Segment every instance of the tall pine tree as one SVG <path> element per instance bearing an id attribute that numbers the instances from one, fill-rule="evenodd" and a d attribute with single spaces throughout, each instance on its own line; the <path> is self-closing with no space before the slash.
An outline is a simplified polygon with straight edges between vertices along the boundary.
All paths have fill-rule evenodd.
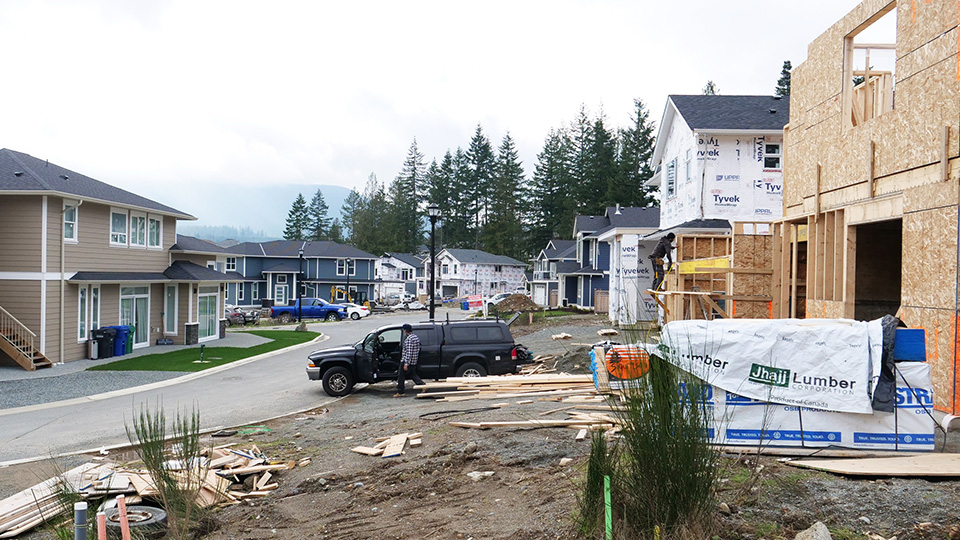
<path id="1" fill-rule="evenodd" d="M 470 190 L 466 193 L 471 204 L 475 241 L 472 247 L 479 248 L 481 231 L 486 222 L 489 203 L 489 187 L 492 179 L 495 159 L 491 144 L 483 132 L 479 123 L 466 153 L 467 161 L 470 171 L 470 184 L 466 187 Z"/>
<path id="2" fill-rule="evenodd" d="M 307 204 L 302 194 L 299 193 L 292 205 L 287 217 L 283 236 L 285 240 L 303 240 L 309 226 L 307 211 Z"/>
<path id="3" fill-rule="evenodd" d="M 341 207 L 341 225 L 344 238 L 348 239 L 353 243 L 353 233 L 357 219 L 362 211 L 363 199 L 362 195 L 355 190 L 351 190 Z"/>
<path id="4" fill-rule="evenodd" d="M 542 151 L 538 154 L 533 176 L 526 190 L 530 229 L 528 252 L 534 252 L 542 248 L 552 238 L 570 238 L 576 211 L 576 205 L 570 165 L 571 142 L 566 133 L 560 130 L 551 130 L 545 140 Z"/>
<path id="5" fill-rule="evenodd" d="M 328 206 L 325 201 L 322 191 L 318 188 L 316 192 L 313 196 L 307 209 L 308 225 L 306 231 L 306 239 L 316 241 L 328 239 L 328 228 L 331 220 L 328 216 Z"/>
<path id="6" fill-rule="evenodd" d="M 508 132 L 499 147 L 489 191 L 488 218 L 483 230 L 483 249 L 488 252 L 522 259 L 526 251 L 523 241 L 523 230 L 519 210 L 524 174 L 515 144 Z"/>
<path id="7" fill-rule="evenodd" d="M 625 206 L 644 207 L 653 205 L 656 201 L 654 195 L 656 188 L 644 187 L 643 183 L 652 177 L 653 172 L 650 167 L 650 161 L 655 143 L 654 126 L 649 120 L 649 113 L 641 99 L 634 99 L 635 110 L 630 127 L 619 130 L 618 139 L 617 173 L 608 185 L 608 204 Z"/>
<path id="8" fill-rule="evenodd" d="M 792 65 L 789 60 L 783 62 L 783 64 L 780 78 L 778 79 L 776 88 L 775 89 L 775 95 L 781 97 L 789 97 L 790 93 L 790 89 Z"/>

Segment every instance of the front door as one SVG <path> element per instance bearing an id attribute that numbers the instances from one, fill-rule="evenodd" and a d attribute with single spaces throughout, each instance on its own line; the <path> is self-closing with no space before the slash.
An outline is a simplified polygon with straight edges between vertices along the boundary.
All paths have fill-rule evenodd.
<path id="1" fill-rule="evenodd" d="M 121 287 L 120 324 L 133 326 L 128 339 L 132 339 L 134 347 L 149 345 L 149 287 Z"/>
<path id="2" fill-rule="evenodd" d="M 275 291 L 274 298 L 276 306 L 286 306 L 288 302 L 287 292 L 289 287 L 286 285 L 275 285 Z"/>

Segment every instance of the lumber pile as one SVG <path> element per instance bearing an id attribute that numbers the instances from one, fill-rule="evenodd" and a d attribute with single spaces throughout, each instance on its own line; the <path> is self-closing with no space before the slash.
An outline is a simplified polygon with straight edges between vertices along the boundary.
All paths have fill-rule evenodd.
<path id="1" fill-rule="evenodd" d="M 597 409 L 607 409 L 603 412 L 586 412 L 571 410 L 579 406 L 573 406 L 544 413 L 545 414 L 566 410 L 569 418 L 562 420 L 537 420 L 468 422 L 450 422 L 450 426 L 483 430 L 497 427 L 512 428 L 564 427 L 578 430 L 574 440 L 584 440 L 589 432 L 602 430 L 610 434 L 615 433 L 620 430 L 620 421 L 611 412 L 609 408 L 597 407 Z"/>
<path id="2" fill-rule="evenodd" d="M 412 447 L 420 446 L 422 443 L 422 433 L 404 433 L 398 434 L 388 437 L 382 437 L 377 439 L 378 443 L 374 447 L 358 446 L 351 449 L 354 452 L 370 456 L 381 456 L 382 458 L 397 457 L 403 454 L 407 443 Z"/>
<path id="3" fill-rule="evenodd" d="M 479 377 L 453 377 L 437 382 L 415 387 L 423 391 L 415 396 L 421 398 L 438 398 L 438 401 L 451 402 L 478 399 L 523 399 L 527 398 L 554 399 L 578 398 L 579 400 L 603 402 L 603 398 L 597 392 L 590 375 L 551 374 L 534 374 Z"/>
<path id="4" fill-rule="evenodd" d="M 87 463 L 65 472 L 0 501 L 0 539 L 11 538 L 64 514 L 72 513 L 72 504 L 65 502 L 64 493 L 75 492 L 85 499 L 98 500 L 125 495 L 128 503 L 135 503 L 145 499 L 153 499 L 159 502 L 159 492 L 149 471 L 129 467 L 108 461 Z M 254 446 L 245 450 L 232 449 L 225 445 L 206 450 L 199 469 L 188 473 L 182 463 L 171 461 L 167 465 L 179 481 L 187 483 L 188 477 L 199 478 L 197 502 L 201 507 L 236 504 L 245 499 L 265 496 L 279 487 L 275 472 L 309 464 L 309 459 L 279 463 L 271 462 Z"/>
<path id="5" fill-rule="evenodd" d="M 522 375 L 531 375 L 539 373 L 549 373 L 554 372 L 558 361 L 556 355 L 548 355 L 540 354 L 535 356 L 534 357 L 531 363 L 522 365 L 520 373 Z M 553 367 L 546 367 L 548 363 L 553 363 Z"/>

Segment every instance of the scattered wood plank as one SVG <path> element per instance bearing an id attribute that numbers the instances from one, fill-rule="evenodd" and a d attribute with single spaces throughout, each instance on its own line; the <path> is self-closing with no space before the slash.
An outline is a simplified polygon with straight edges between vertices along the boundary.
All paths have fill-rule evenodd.
<path id="1" fill-rule="evenodd" d="M 932 453 L 898 457 L 820 460 L 820 459 L 786 461 L 786 464 L 797 467 L 812 469 L 850 476 L 891 477 L 928 477 L 951 478 L 960 477 L 960 454 Z"/>
<path id="2" fill-rule="evenodd" d="M 401 433 L 403 434 L 394 435 L 388 442 L 388 444 L 385 448 L 382 455 L 383 458 L 394 457 L 401 455 L 406 444 L 409 433 Z"/>
<path id="3" fill-rule="evenodd" d="M 351 451 L 362 454 L 366 455 L 373 456 L 379 455 L 383 453 L 383 448 L 374 448 L 362 446 L 358 446 L 351 449 Z"/>

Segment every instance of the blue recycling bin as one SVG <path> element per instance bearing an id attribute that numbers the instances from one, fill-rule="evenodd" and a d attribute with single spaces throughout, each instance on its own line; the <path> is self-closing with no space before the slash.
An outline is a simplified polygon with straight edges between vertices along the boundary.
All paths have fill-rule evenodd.
<path id="1" fill-rule="evenodd" d="M 469 305 L 469 301 L 462 301 L 461 307 L 463 308 L 461 309 L 466 311 L 470 309 Z"/>
<path id="2" fill-rule="evenodd" d="M 130 326 L 126 325 L 121 325 L 115 326 L 108 327 L 116 330 L 116 335 L 114 341 L 114 348 L 113 350 L 114 356 L 120 356 L 126 354 L 127 350 L 127 343 L 129 338 Z"/>

